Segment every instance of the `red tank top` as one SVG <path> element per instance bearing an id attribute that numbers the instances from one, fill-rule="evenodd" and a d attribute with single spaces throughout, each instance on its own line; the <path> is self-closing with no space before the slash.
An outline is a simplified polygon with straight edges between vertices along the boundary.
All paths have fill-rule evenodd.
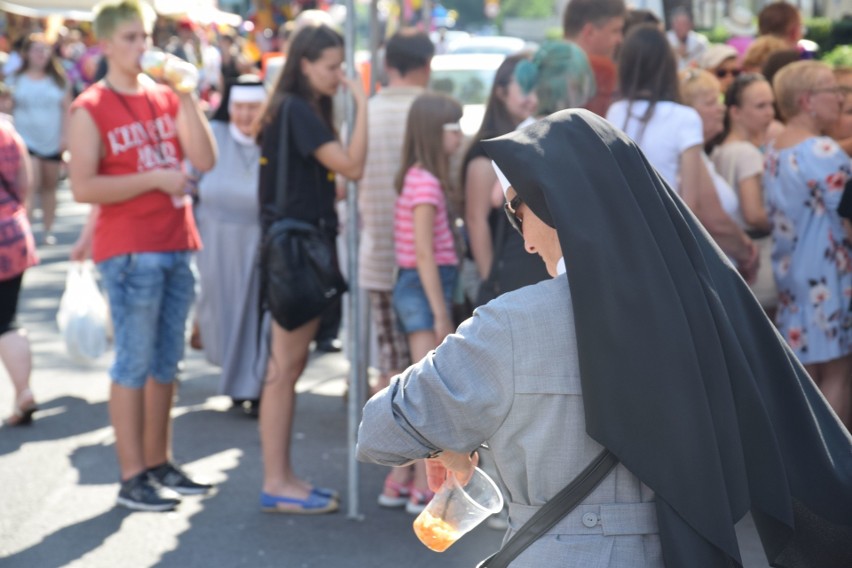
<path id="1" fill-rule="evenodd" d="M 160 85 L 143 87 L 143 93 L 134 95 L 119 94 L 98 82 L 86 90 L 74 101 L 72 109 L 82 108 L 88 111 L 100 132 L 103 154 L 98 166 L 98 174 L 118 176 L 143 172 L 159 168 L 180 170 L 182 166 L 183 156 L 177 134 L 176 120 L 179 104 L 177 96 L 167 87 Z M 193 250 L 200 248 L 200 240 L 193 216 L 190 199 L 176 199 L 156 188 L 123 202 L 101 205 L 93 240 L 93 261 L 98 262 L 118 255 L 139 252 L 159 252 Z"/>

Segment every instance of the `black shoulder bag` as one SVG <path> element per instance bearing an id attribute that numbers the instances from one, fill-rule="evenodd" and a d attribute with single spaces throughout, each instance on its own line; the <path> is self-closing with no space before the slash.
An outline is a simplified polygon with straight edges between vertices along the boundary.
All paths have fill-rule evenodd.
<path id="1" fill-rule="evenodd" d="M 486 304 L 500 295 L 502 291 L 499 282 L 499 268 L 500 258 L 504 249 L 507 236 L 507 228 L 508 222 L 506 219 L 498 217 L 497 225 L 495 231 L 493 241 L 494 244 L 492 258 L 492 264 L 487 277 L 480 285 L 476 300 L 476 305 L 481 306 Z"/>
<path id="2" fill-rule="evenodd" d="M 500 550 L 478 564 L 476 568 L 506 568 L 520 554 L 576 507 L 584 499 L 589 495 L 620 461 L 606 448 L 575 478 L 564 488 L 537 511 Z"/>
<path id="3" fill-rule="evenodd" d="M 276 221 L 271 225 L 262 241 L 260 257 L 265 303 L 275 321 L 285 329 L 293 330 L 319 316 L 338 298 L 347 290 L 347 285 L 341 273 L 332 249 L 335 245 L 334 240 L 317 226 L 305 221 L 285 217 L 283 212 L 287 187 L 289 137 L 288 116 L 290 100 L 284 102 L 280 111 L 280 137 L 276 170 Z"/>

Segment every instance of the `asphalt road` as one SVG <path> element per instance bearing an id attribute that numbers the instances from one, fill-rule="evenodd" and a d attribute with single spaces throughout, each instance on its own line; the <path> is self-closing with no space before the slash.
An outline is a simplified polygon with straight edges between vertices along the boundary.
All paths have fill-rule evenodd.
<path id="1" fill-rule="evenodd" d="M 71 202 L 67 187 L 60 188 L 58 245 L 40 249 L 42 264 L 26 273 L 18 319 L 29 331 L 34 353 L 32 387 L 40 408 L 31 427 L 0 429 L 0 564 L 3 568 L 80 567 L 279 567 L 288 568 L 331 567 L 471 567 L 498 547 L 503 534 L 482 526 L 440 555 L 423 547 L 411 531 L 412 518 L 403 511 L 380 509 L 375 501 L 384 477 L 384 467 L 360 465 L 361 518 L 351 520 L 346 513 L 346 494 L 341 513 L 311 517 L 262 514 L 258 502 L 262 471 L 256 421 L 229 409 L 230 399 L 217 395 L 218 371 L 194 351 L 189 353 L 174 412 L 174 456 L 194 477 L 216 483 L 217 491 L 206 497 L 187 497 L 175 513 L 140 513 L 114 507 L 118 475 L 107 408 L 109 354 L 91 366 L 70 362 L 56 328 L 55 315 L 64 285 L 69 249 L 84 219 L 86 208 Z M 341 354 L 314 356 L 299 386 L 293 453 L 298 473 L 324 486 L 347 488 L 346 408 L 343 397 L 348 363 Z M 746 567 L 766 567 L 758 544 L 746 525 L 742 540 Z M 5 416 L 12 405 L 12 389 L 4 370 L 0 367 L 0 415 Z"/>

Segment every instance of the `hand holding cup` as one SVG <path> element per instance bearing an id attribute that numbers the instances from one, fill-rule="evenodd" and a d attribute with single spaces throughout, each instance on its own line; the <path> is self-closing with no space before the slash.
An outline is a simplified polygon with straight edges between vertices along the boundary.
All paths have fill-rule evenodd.
<path id="1" fill-rule="evenodd" d="M 503 506 L 503 497 L 493 480 L 479 468 L 475 468 L 472 475 L 466 484 L 462 485 L 453 473 L 448 474 L 444 483 L 430 502 L 413 523 L 415 533 L 424 545 L 436 552 L 442 552 L 448 548 L 462 536 L 477 526 L 487 517 L 501 510 Z"/>
<path id="2" fill-rule="evenodd" d="M 198 85 L 199 75 L 197 68 L 193 65 L 175 56 L 159 50 L 149 50 L 144 53 L 140 62 L 143 71 L 157 81 L 164 81 L 180 94 L 192 93 Z"/>

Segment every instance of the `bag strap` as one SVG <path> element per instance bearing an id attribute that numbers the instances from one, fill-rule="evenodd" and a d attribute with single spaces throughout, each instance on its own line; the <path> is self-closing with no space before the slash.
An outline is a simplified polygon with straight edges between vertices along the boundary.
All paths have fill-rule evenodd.
<path id="1" fill-rule="evenodd" d="M 506 568 L 522 552 L 570 512 L 597 487 L 619 462 L 618 458 L 605 448 L 587 467 L 564 488 L 536 512 L 498 552 L 478 564 L 477 568 Z"/>
<path id="2" fill-rule="evenodd" d="M 276 165 L 275 204 L 275 219 L 281 219 L 286 195 L 286 188 L 289 139 L 288 117 L 290 104 L 290 96 L 286 96 L 279 112 L 279 145 Z M 267 285 L 265 281 L 263 266 L 260 266 L 260 293 L 258 297 L 258 322 L 256 330 L 256 351 L 255 360 L 260 360 L 263 322 L 265 314 L 264 305 L 265 290 Z M 262 263 L 264 256 L 260 252 L 257 256 L 258 263 Z M 263 239 L 261 241 L 259 250 L 263 250 Z"/>
<path id="3" fill-rule="evenodd" d="M 283 102 L 279 115 L 279 140 L 278 157 L 276 165 L 276 194 L 275 205 L 277 218 L 282 218 L 286 195 L 287 182 L 289 143 L 289 109 L 291 104 L 290 95 L 288 95 Z"/>

